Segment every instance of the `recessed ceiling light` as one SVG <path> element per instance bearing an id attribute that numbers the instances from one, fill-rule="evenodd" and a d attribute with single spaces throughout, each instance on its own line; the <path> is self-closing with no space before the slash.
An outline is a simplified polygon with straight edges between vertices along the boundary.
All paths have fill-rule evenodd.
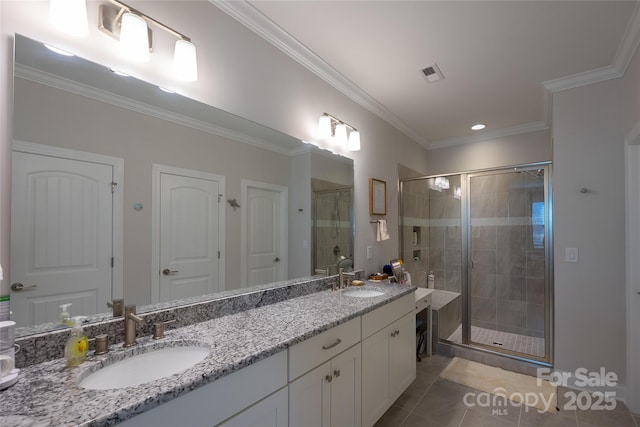
<path id="1" fill-rule="evenodd" d="M 475 125 L 471 126 L 471 129 L 475 131 L 478 130 L 482 130 L 486 128 L 486 125 L 481 123 L 477 123 L 479 124 L 473 124 Z"/>
<path id="2" fill-rule="evenodd" d="M 67 56 L 75 56 L 75 55 L 71 53 L 56 47 L 46 44 L 44 44 L 45 47 L 51 51 L 56 53 L 60 55 Z"/>

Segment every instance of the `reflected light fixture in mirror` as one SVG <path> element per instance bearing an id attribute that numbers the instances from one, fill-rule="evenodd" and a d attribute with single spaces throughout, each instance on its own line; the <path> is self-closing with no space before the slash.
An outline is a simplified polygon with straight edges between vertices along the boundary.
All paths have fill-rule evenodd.
<path id="1" fill-rule="evenodd" d="M 49 22 L 61 31 L 77 37 L 84 37 L 88 35 L 88 20 L 85 0 L 50 0 L 49 11 Z"/>
<path id="2" fill-rule="evenodd" d="M 360 142 L 360 133 L 352 126 L 327 113 L 323 113 L 319 118 L 317 134 L 320 139 L 330 139 L 333 135 L 333 144 L 345 148 L 350 151 L 359 151 L 361 147 Z M 349 128 L 351 132 L 347 132 Z"/>

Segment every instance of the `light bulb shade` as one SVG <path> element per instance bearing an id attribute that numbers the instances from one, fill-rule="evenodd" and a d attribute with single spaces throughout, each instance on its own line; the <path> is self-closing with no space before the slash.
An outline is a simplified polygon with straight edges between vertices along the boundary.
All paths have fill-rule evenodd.
<path id="1" fill-rule="evenodd" d="M 194 44 L 184 39 L 180 39 L 176 41 L 173 62 L 173 70 L 175 75 L 182 80 L 187 81 L 197 81 L 197 65 L 196 48 Z"/>
<path id="2" fill-rule="evenodd" d="M 50 23 L 60 30 L 68 34 L 79 37 L 83 37 L 88 35 L 88 22 L 86 4 L 86 0 L 50 0 L 49 15 L 49 19 Z"/>
<path id="3" fill-rule="evenodd" d="M 149 59 L 149 47 L 148 28 L 145 20 L 141 17 L 132 13 L 124 13 L 122 17 L 120 36 L 120 44 L 121 50 L 126 57 L 131 60 L 137 62 L 147 62 Z"/>
<path id="4" fill-rule="evenodd" d="M 348 143 L 347 148 L 350 151 L 359 151 L 361 147 L 360 140 L 360 135 L 359 131 L 355 130 L 353 130 L 349 135 Z"/>
<path id="5" fill-rule="evenodd" d="M 318 124 L 318 131 L 317 129 L 319 139 L 327 139 L 331 137 L 331 119 L 328 115 L 324 114 L 320 116 Z"/>
<path id="6" fill-rule="evenodd" d="M 334 143 L 339 146 L 342 147 L 346 147 L 347 143 L 347 128 L 345 124 L 341 123 L 339 123 L 338 125 L 337 123 L 335 130 Z"/>

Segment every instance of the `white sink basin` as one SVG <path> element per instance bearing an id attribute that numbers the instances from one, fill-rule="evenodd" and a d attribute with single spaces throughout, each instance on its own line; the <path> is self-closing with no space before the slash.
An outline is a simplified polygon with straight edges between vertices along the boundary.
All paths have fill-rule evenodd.
<path id="1" fill-rule="evenodd" d="M 343 295 L 350 297 L 367 298 L 379 296 L 384 295 L 384 292 L 378 290 L 370 289 L 348 289 L 343 291 Z"/>
<path id="2" fill-rule="evenodd" d="M 99 390 L 120 388 L 140 385 L 158 379 L 170 376 L 190 368 L 198 363 L 211 353 L 208 347 L 192 345 L 189 346 L 166 347 L 131 356 L 104 367 L 92 373 L 80 381 L 79 385 L 83 388 Z"/>

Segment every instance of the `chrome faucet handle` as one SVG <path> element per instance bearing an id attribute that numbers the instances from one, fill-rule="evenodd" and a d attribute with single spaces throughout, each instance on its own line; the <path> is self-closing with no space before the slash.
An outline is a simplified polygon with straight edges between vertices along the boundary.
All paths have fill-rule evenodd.
<path id="1" fill-rule="evenodd" d="M 162 322 L 157 322 L 153 324 L 153 334 L 152 339 L 156 340 L 160 339 L 164 337 L 165 326 L 174 322 L 176 322 L 176 318 L 171 320 Z"/>

